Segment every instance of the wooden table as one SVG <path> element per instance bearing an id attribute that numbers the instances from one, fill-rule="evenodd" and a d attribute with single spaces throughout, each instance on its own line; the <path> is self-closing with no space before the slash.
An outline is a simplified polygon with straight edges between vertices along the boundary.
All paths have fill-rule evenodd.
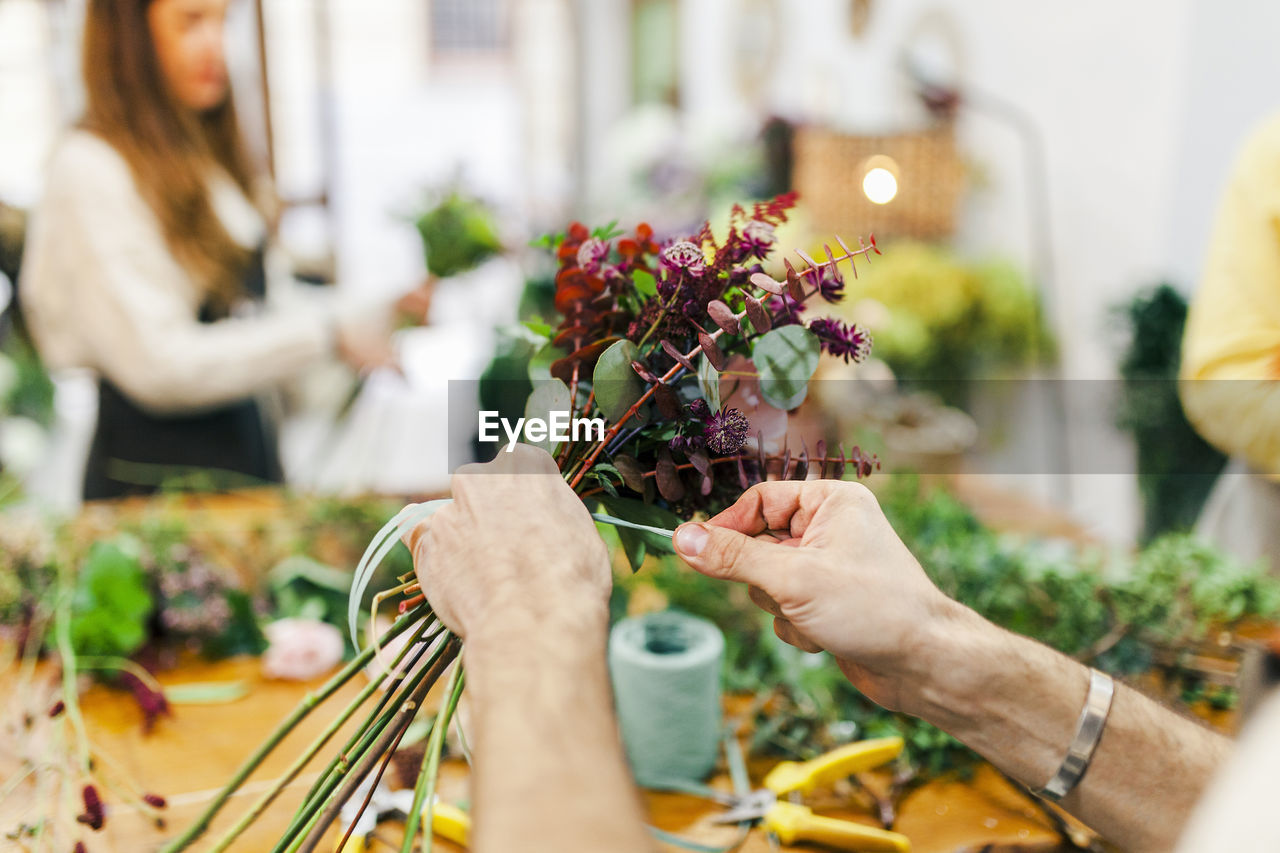
<path id="1" fill-rule="evenodd" d="M 89 740 L 145 789 L 167 798 L 166 826 L 160 829 L 135 811 L 112 809 L 103 831 L 91 834 L 90 853 L 137 853 L 154 850 L 188 824 L 241 763 L 314 684 L 264 680 L 257 658 L 241 658 L 213 663 L 194 661 L 160 677 L 165 686 L 196 682 L 245 681 L 251 688 L 245 697 L 226 704 L 177 706 L 172 717 L 160 719 L 151 734 L 143 734 L 140 711 L 127 693 L 100 685 L 91 686 L 81 698 Z M 931 783 L 905 798 L 896 828 L 911 837 L 916 853 L 945 853 L 992 844 L 1019 844 L 1028 849 L 1054 850 L 1056 835 L 1047 819 L 1032 803 L 987 767 L 970 782 Z M 193 850 L 206 850 L 323 729 L 326 710 L 340 707 L 362 687 L 364 679 L 356 679 L 297 727 L 230 802 Z M 653 825 L 709 843 L 732 840 L 734 830 L 710 825 L 707 820 L 720 808 L 706 801 L 685 795 L 647 792 L 646 799 Z M 333 753 L 327 749 L 230 849 L 238 851 L 268 851 L 283 830 L 321 764 Z M 44 811 L 31 786 L 23 786 L 0 804 L 0 828 L 7 832 L 25 816 Z M 467 765 L 454 759 L 443 766 L 438 792 L 445 802 L 467 804 Z M 847 800 L 829 793 L 808 800 L 818 812 L 874 824 L 869 811 L 850 807 Z M 766 834 L 754 829 L 742 851 L 771 850 Z M 0 755 L 0 778 L 9 778 L 15 769 L 11 741 Z M 377 837 L 399 843 L 398 825 L 384 822 Z M 31 740 L 38 741 L 50 723 L 37 713 Z M 341 830 L 335 826 L 321 850 L 333 850 Z M 438 838 L 435 849 L 449 853 L 462 848 Z M 713 777 L 710 784 L 729 790 L 728 777 Z M 36 685 L 53 673 L 48 667 L 37 672 Z M 24 696 L 37 698 L 42 692 L 27 686 Z M 350 730 L 350 725 L 331 742 L 336 747 Z M 755 782 L 767 767 L 752 766 Z M 11 703 L 20 701 L 11 688 L 5 691 Z M 109 803 L 119 799 L 108 789 L 103 796 Z M 392 850 L 391 845 L 375 843 L 374 850 Z M 427 704 L 433 707 L 440 697 L 432 695 Z"/>

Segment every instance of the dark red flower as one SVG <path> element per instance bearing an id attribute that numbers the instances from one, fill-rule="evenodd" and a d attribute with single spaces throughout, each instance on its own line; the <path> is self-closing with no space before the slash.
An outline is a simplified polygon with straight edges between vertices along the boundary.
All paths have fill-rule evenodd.
<path id="1" fill-rule="evenodd" d="M 131 691 L 144 716 L 143 725 L 144 732 L 149 733 L 152 729 L 158 717 L 162 715 L 171 715 L 171 710 L 166 698 L 162 692 L 154 690 L 132 673 L 124 672 L 120 674 L 122 680 Z"/>
<path id="2" fill-rule="evenodd" d="M 872 345 L 872 337 L 870 333 L 856 324 L 845 324 L 833 318 L 817 318 L 810 322 L 808 327 L 817 337 L 823 350 L 848 362 L 860 362 L 866 359 L 870 353 Z"/>
<path id="3" fill-rule="evenodd" d="M 750 423 L 744 414 L 736 408 L 726 408 L 711 416 L 705 428 L 706 447 L 716 454 L 726 455 L 734 453 L 741 449 L 750 429 Z"/>
<path id="4" fill-rule="evenodd" d="M 85 824 L 95 831 L 100 830 L 105 822 L 105 809 L 96 789 L 93 785 L 85 785 L 82 791 L 82 797 L 85 809 L 83 813 L 77 816 L 76 821 Z"/>

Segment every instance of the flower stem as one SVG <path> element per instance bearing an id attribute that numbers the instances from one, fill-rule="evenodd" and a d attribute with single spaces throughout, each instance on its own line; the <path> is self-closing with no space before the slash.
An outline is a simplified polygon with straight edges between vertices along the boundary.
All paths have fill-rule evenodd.
<path id="1" fill-rule="evenodd" d="M 393 717 L 398 706 L 409 698 L 413 690 L 444 651 L 445 643 L 441 642 L 420 667 L 420 660 L 430 646 L 425 646 L 417 652 L 406 670 L 394 678 L 382 697 L 359 728 L 330 761 L 314 782 L 275 849 L 279 850 L 297 832 L 336 786 L 341 778 L 348 770 L 353 759 L 358 759 Z M 402 683 L 404 688 L 396 693 Z"/>
<path id="2" fill-rule="evenodd" d="M 406 818 L 405 833 L 400 853 L 411 853 L 415 836 L 421 824 L 425 835 L 422 848 L 423 853 L 429 853 L 432 845 L 431 816 L 434 806 L 435 790 L 445 735 L 456 708 L 465 683 L 465 675 L 461 662 L 455 669 L 446 691 L 447 699 L 437 716 L 432 728 L 430 739 L 415 788 L 412 806 Z M 427 820 L 422 822 L 424 803 L 428 811 Z"/>
<path id="3" fill-rule="evenodd" d="M 206 831 L 212 819 L 232 795 L 269 754 L 299 722 L 320 704 L 331 696 L 366 665 L 373 656 L 374 648 L 366 648 L 318 690 L 307 695 L 275 730 L 241 766 L 191 826 L 179 837 L 162 848 L 161 853 L 175 853 L 186 848 Z M 384 641 L 398 636 L 422 615 L 415 611 L 401 616 L 384 635 Z"/>
<path id="4" fill-rule="evenodd" d="M 325 808 L 308 821 L 309 829 L 299 842 L 295 842 L 289 849 L 298 853 L 312 853 L 323 837 L 328 827 L 355 790 L 368 774 L 379 757 L 398 739 L 414 718 L 424 698 L 447 666 L 456 658 L 461 645 L 460 641 L 451 636 L 445 643 L 445 652 L 427 672 L 408 698 L 395 712 L 395 716 L 384 730 L 362 755 L 359 763 L 333 796 L 324 798 Z"/>
<path id="5" fill-rule="evenodd" d="M 75 733 L 79 752 L 79 762 L 82 773 L 88 775 L 91 769 L 89 743 L 78 701 L 77 670 L 77 660 L 70 634 L 72 589 L 66 576 L 70 569 L 65 566 L 60 569 L 60 590 L 57 604 L 55 630 L 61 665 L 63 696 L 66 714 Z"/>
<path id="6" fill-rule="evenodd" d="M 250 807 L 237 823 L 221 837 L 208 853 L 220 853 L 228 848 L 263 812 L 279 794 L 302 770 L 354 713 L 362 705 L 415 647 L 430 624 L 430 619 L 425 619 L 398 654 L 392 664 L 392 669 L 380 672 L 330 724 L 290 767 L 281 778 Z M 425 651 L 425 647 L 416 649 L 410 668 Z M 403 677 L 403 672 L 396 681 Z"/>

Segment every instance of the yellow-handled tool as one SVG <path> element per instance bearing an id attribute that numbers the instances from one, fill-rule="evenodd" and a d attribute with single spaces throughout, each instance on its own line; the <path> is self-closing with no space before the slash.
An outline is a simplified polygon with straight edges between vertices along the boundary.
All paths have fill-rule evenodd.
<path id="1" fill-rule="evenodd" d="M 848 776 L 890 761 L 901 753 L 904 743 L 898 736 L 851 743 L 807 762 L 782 762 L 766 775 L 762 788 L 742 797 L 732 799 L 732 809 L 714 818 L 717 823 L 735 823 L 757 820 L 782 843 L 811 842 L 846 851 L 889 851 L 893 853 L 909 853 L 910 841 L 902 834 L 855 822 L 816 815 L 807 806 L 778 799 L 783 795 L 799 796 Z"/>
<path id="2" fill-rule="evenodd" d="M 432 830 L 436 835 L 464 846 L 468 845 L 468 840 L 470 829 L 470 817 L 467 812 L 453 805 L 437 801 L 432 812 Z M 427 814 L 424 810 L 424 819 Z"/>
<path id="3" fill-rule="evenodd" d="M 459 807 L 442 802 L 437 799 L 431 812 L 431 827 L 434 834 L 463 846 L 467 846 L 470 829 L 470 815 Z M 378 814 L 370 814 L 368 824 L 359 827 L 361 831 L 351 833 L 345 845 L 335 853 L 368 853 L 372 849 L 368 839 L 378 819 Z M 413 791 L 398 791 L 388 794 L 388 806 L 401 813 L 411 808 Z M 423 820 L 427 819 L 427 809 L 423 810 Z"/>

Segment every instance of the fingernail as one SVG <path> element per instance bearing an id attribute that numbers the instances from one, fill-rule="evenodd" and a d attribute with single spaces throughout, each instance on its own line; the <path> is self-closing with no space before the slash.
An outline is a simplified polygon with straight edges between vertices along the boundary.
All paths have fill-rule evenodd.
<path id="1" fill-rule="evenodd" d="M 678 551 L 687 556 L 696 557 L 701 553 L 709 537 L 709 533 L 703 525 L 697 524 L 686 524 L 678 529 L 674 537 L 674 543 Z"/>

